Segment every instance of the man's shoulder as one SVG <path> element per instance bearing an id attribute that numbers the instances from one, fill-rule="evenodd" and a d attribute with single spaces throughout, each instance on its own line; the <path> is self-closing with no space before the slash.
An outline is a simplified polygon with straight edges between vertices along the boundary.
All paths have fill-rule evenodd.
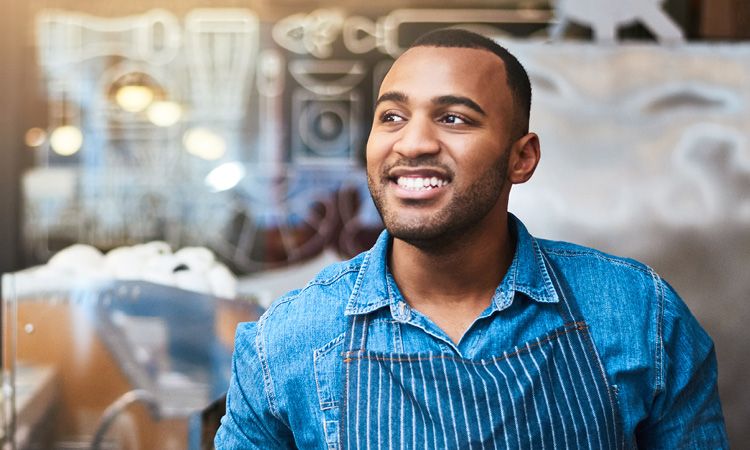
<path id="1" fill-rule="evenodd" d="M 334 263 L 324 268 L 302 288 L 291 291 L 276 300 L 260 318 L 257 327 L 257 333 L 264 340 L 270 342 L 276 341 L 283 342 L 291 339 L 300 344 L 307 346 L 330 340 L 345 329 L 346 320 L 344 309 L 353 289 L 362 264 L 364 253 L 349 260 Z"/>
<path id="2" fill-rule="evenodd" d="M 562 266 L 563 270 L 569 265 L 574 265 L 578 267 L 589 267 L 595 270 L 607 272 L 618 272 L 635 276 L 644 276 L 651 277 L 655 276 L 653 269 L 647 265 L 637 260 L 627 257 L 612 254 L 593 248 L 569 242 L 561 241 L 557 241 L 537 238 L 540 247 L 552 258 L 559 262 Z"/>
<path id="3" fill-rule="evenodd" d="M 615 255 L 589 247 L 562 241 L 538 240 L 540 246 L 552 261 L 555 271 L 564 279 L 567 286 L 581 301 L 584 308 L 586 302 L 601 306 L 606 303 L 622 308 L 640 311 L 653 308 L 663 297 L 663 280 L 651 267 L 635 259 Z"/>
<path id="4" fill-rule="evenodd" d="M 297 312 L 301 309 L 313 306 L 320 314 L 329 307 L 342 310 L 351 293 L 353 286 L 362 264 L 364 252 L 349 260 L 337 262 L 329 265 L 320 270 L 303 288 L 290 291 L 275 301 L 269 308 L 266 315 L 271 316 L 280 316 L 292 311 Z"/>

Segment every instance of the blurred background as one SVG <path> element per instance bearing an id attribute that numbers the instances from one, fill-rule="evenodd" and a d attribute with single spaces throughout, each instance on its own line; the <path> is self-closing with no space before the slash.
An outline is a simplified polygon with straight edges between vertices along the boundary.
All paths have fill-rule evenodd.
<path id="1" fill-rule="evenodd" d="M 721 396 L 733 448 L 750 448 L 750 394 L 744 385 L 750 347 L 750 276 L 750 4 L 745 0 L 640 0 L 631 2 L 570 0 L 416 1 L 206 0 L 101 2 L 77 0 L 8 0 L 0 6 L 0 231 L 0 272 L 4 273 L 3 300 L 4 436 L 20 448 L 131 448 L 199 448 L 202 430 L 227 380 L 233 328 L 238 321 L 251 320 L 282 293 L 301 286 L 324 265 L 367 249 L 383 227 L 368 195 L 363 169 L 364 149 L 378 86 L 394 59 L 421 33 L 448 26 L 468 28 L 492 37 L 516 54 L 528 70 L 533 83 L 532 128 L 541 136 L 543 160 L 534 179 L 511 194 L 511 208 L 536 236 L 577 242 L 648 263 L 674 286 L 716 342 Z M 177 334 L 178 324 L 204 321 L 206 327 Z M 137 404 L 130 417 L 118 414 Z"/>

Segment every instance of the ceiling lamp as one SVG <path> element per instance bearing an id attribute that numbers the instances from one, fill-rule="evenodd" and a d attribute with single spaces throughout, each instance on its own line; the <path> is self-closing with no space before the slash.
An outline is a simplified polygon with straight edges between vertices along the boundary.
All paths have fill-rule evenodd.
<path id="1" fill-rule="evenodd" d="M 110 87 L 109 92 L 110 97 L 119 107 L 128 112 L 135 113 L 145 111 L 154 100 L 158 98 L 163 98 L 164 94 L 163 91 L 154 78 L 142 72 L 131 72 L 119 77 L 114 81 Z"/>
<path id="2" fill-rule="evenodd" d="M 168 127 L 173 125 L 179 121 L 182 116 L 182 108 L 178 103 L 170 101 L 155 101 L 147 109 L 146 114 L 150 122 L 159 127 Z"/>
<path id="3" fill-rule="evenodd" d="M 199 127 L 190 129 L 183 135 L 183 143 L 188 153 L 199 157 L 206 160 L 215 160 L 220 158 L 226 153 L 226 143 L 223 137 L 208 128 Z"/>
<path id="4" fill-rule="evenodd" d="M 53 151 L 62 156 L 69 156 L 74 154 L 81 149 L 83 141 L 83 136 L 81 130 L 74 126 L 68 125 L 64 125 L 53 130 L 50 136 L 50 144 Z"/>
<path id="5" fill-rule="evenodd" d="M 238 162 L 230 162 L 222 164 L 211 171 L 205 178 L 205 184 L 215 192 L 218 192 L 228 190 L 236 186 L 242 179 L 245 175 L 245 170 L 242 164 Z"/>

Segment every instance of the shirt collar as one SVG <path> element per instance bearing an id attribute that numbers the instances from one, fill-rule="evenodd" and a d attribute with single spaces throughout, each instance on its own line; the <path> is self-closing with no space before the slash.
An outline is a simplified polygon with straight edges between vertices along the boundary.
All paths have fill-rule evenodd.
<path id="1" fill-rule="evenodd" d="M 538 302 L 553 303 L 560 301 L 552 283 L 537 240 L 529 234 L 522 222 L 513 215 L 509 214 L 510 231 L 515 238 L 516 250 L 511 265 L 492 298 L 492 307 L 497 310 L 506 309 L 512 302 L 517 291 Z M 390 293 L 388 281 L 389 273 L 387 265 L 389 250 L 392 242 L 390 234 L 384 229 L 373 247 L 365 253 L 355 284 L 345 310 L 345 315 L 353 315 L 364 314 L 389 305 L 393 307 L 402 296 Z"/>

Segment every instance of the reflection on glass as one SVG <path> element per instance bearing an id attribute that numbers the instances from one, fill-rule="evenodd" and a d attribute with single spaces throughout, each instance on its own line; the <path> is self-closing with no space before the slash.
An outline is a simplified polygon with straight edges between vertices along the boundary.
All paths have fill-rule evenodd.
<path id="1" fill-rule="evenodd" d="M 170 101 L 158 101 L 152 103 L 148 108 L 146 112 L 149 121 L 155 125 L 162 127 L 168 127 L 173 125 L 179 121 L 182 116 L 182 108 L 178 103 Z"/>
<path id="2" fill-rule="evenodd" d="M 245 170 L 241 163 L 235 162 L 231 162 L 220 165 L 211 171 L 207 176 L 204 183 L 215 192 L 224 191 L 235 187 L 245 175 Z"/>
<path id="3" fill-rule="evenodd" d="M 25 134 L 24 139 L 25 144 L 30 147 L 39 147 L 43 145 L 47 138 L 47 134 L 45 130 L 37 127 L 33 127 L 28 130 Z"/>
<path id="4" fill-rule="evenodd" d="M 83 143 L 83 136 L 81 130 L 74 126 L 67 125 L 56 128 L 51 134 L 50 139 L 50 143 L 53 150 L 56 153 L 63 156 L 69 156 L 74 154 L 79 151 Z"/>
<path id="5" fill-rule="evenodd" d="M 206 160 L 215 160 L 220 158 L 226 153 L 226 143 L 223 137 L 209 129 L 199 127 L 188 130 L 183 137 L 183 142 L 188 153 L 199 157 Z"/>
<path id="6" fill-rule="evenodd" d="M 154 93 L 149 87 L 141 85 L 124 85 L 117 90 L 115 98 L 118 105 L 127 112 L 140 112 L 146 109 L 153 100 L 154 98 Z"/>
<path id="7" fill-rule="evenodd" d="M 3 275 L 2 304 L 5 397 L 0 411 L 7 411 L 5 437 L 14 449 L 46 448 L 65 449 L 79 448 L 159 450 L 198 449 L 203 423 L 195 419 L 207 407 L 221 400 L 229 381 L 234 331 L 238 322 L 256 320 L 260 311 L 253 303 L 242 300 L 231 300 L 142 281 L 96 281 L 70 278 L 64 283 L 55 282 L 30 269 L 19 273 Z"/>

